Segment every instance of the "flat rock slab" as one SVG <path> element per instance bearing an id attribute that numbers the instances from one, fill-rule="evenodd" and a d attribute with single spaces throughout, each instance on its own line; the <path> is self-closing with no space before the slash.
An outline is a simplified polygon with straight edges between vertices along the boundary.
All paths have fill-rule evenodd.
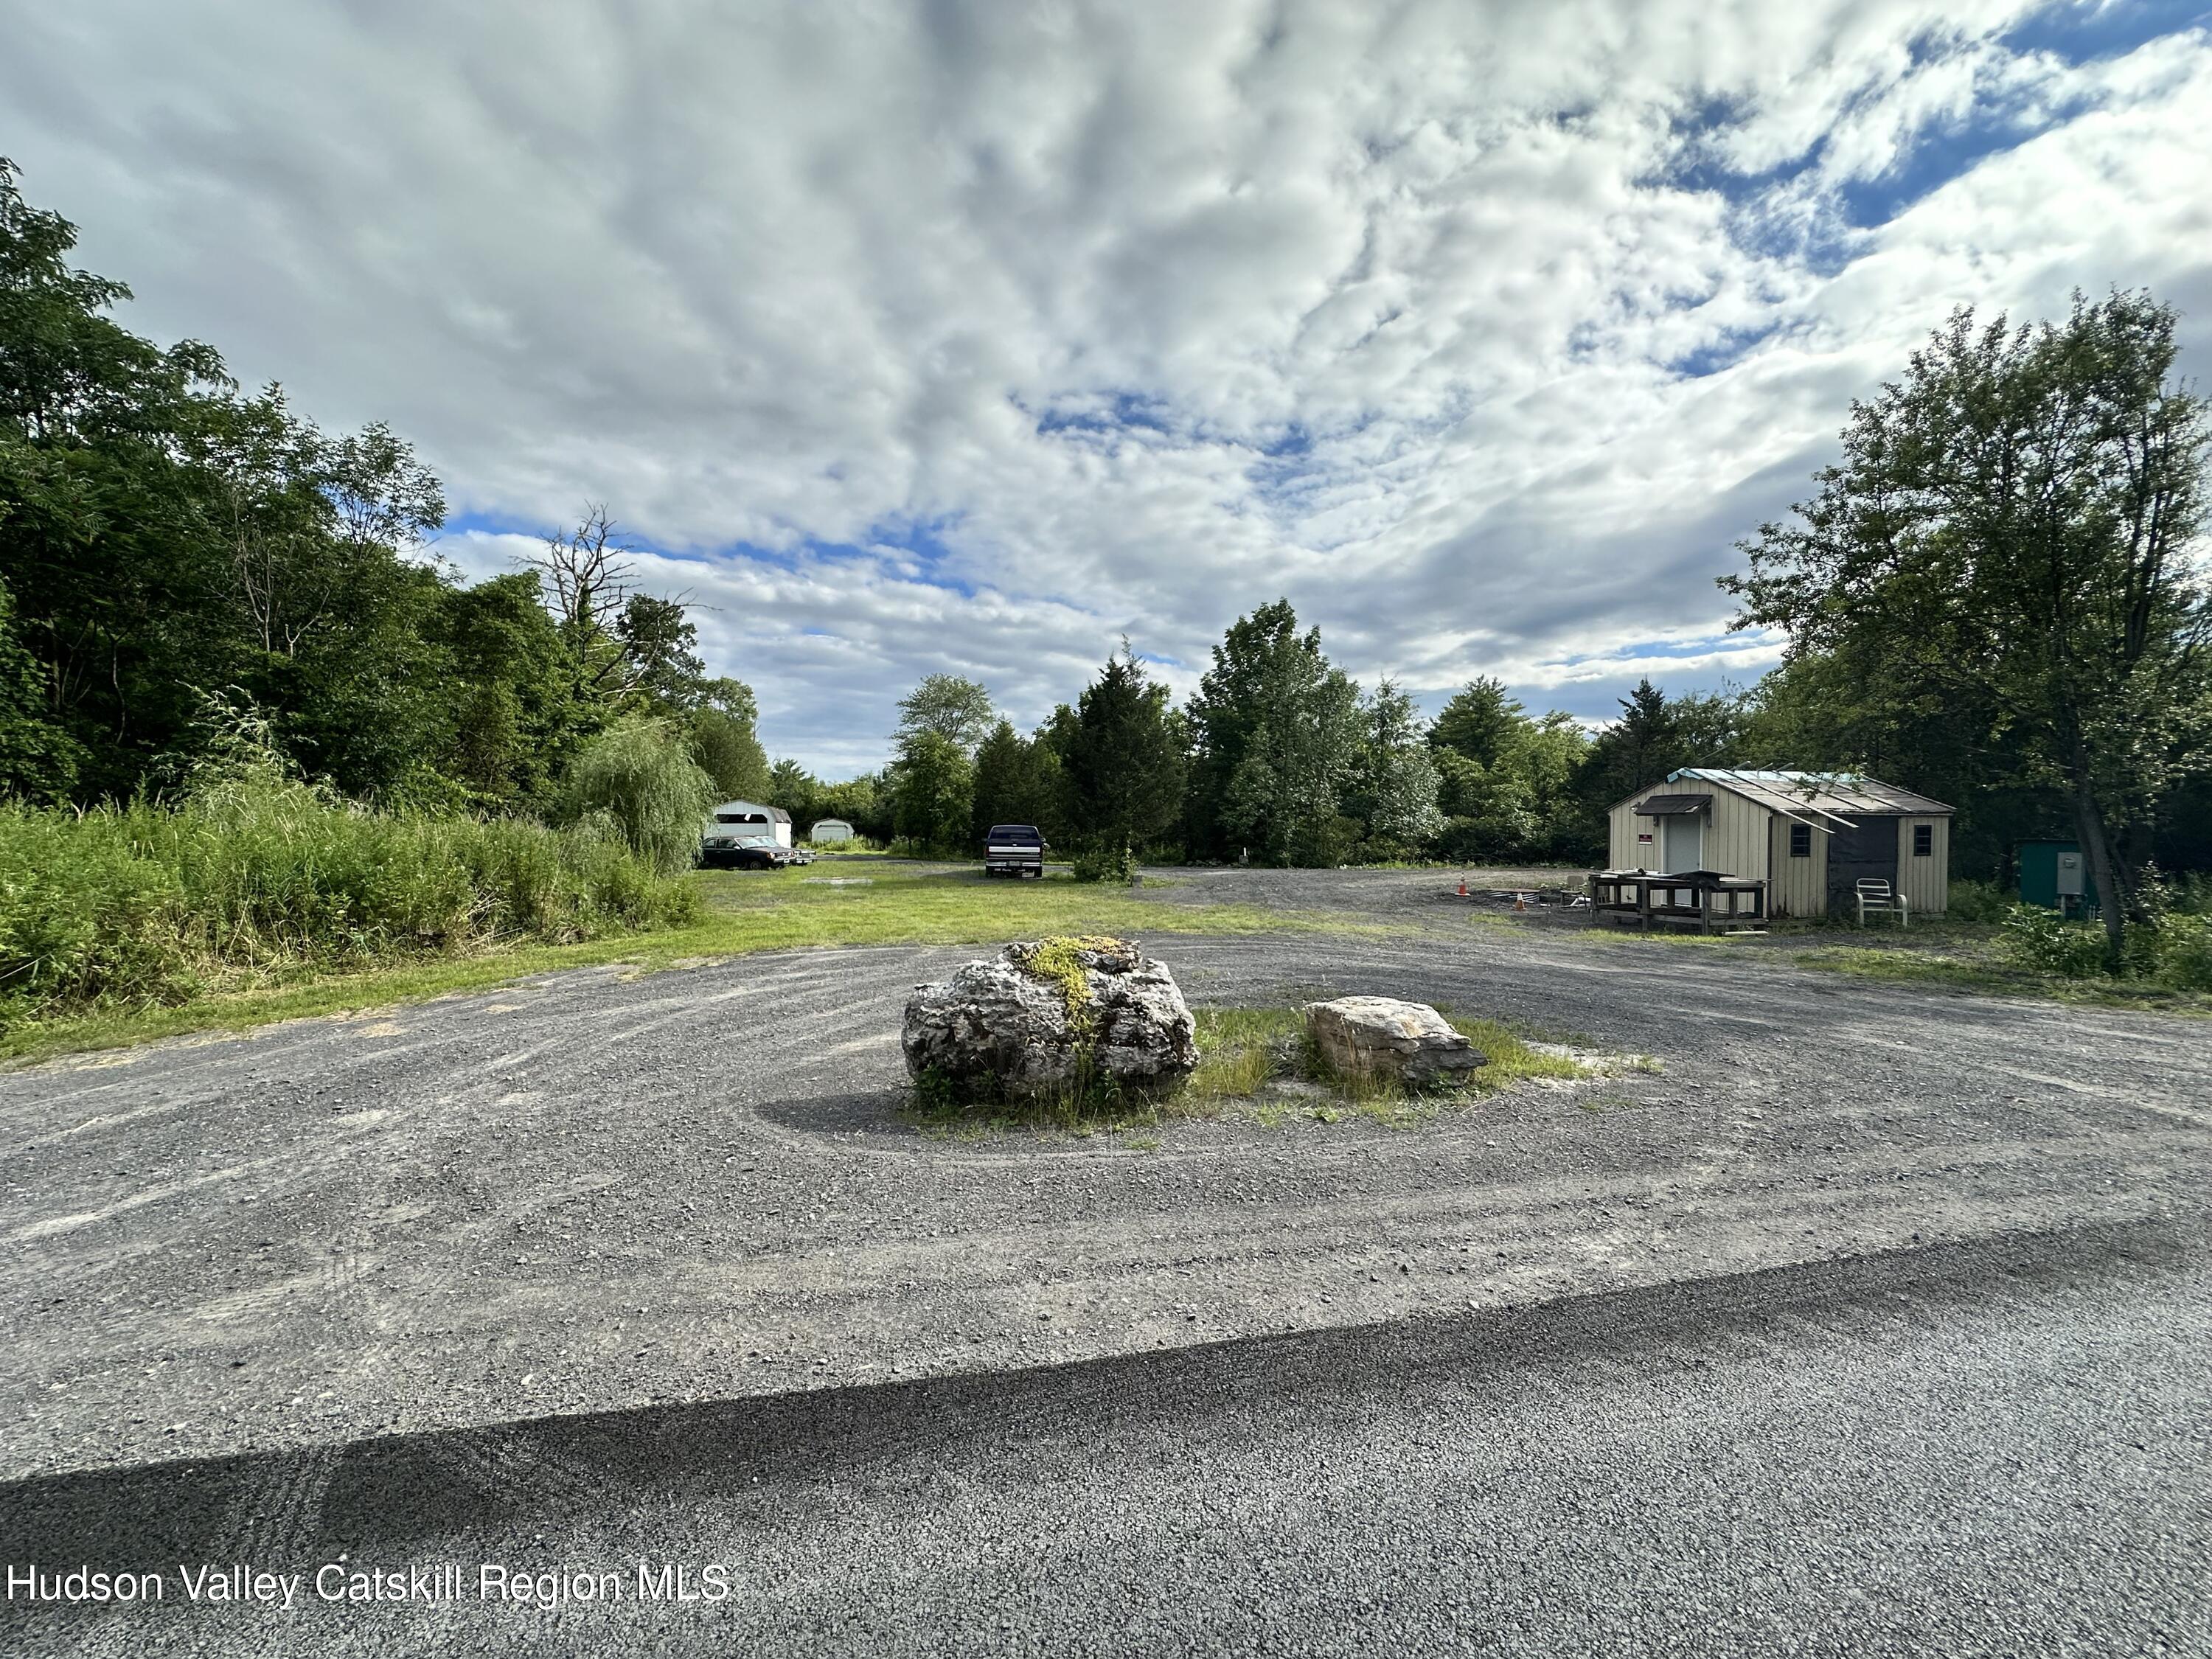
<path id="1" fill-rule="evenodd" d="M 1377 996 L 1354 996 L 1304 1005 L 1303 1012 L 1306 1024 L 1330 1068 L 1346 1077 L 1395 1081 L 1416 1089 L 1456 1081 L 1487 1063 L 1486 1059 L 1431 1006 Z"/>

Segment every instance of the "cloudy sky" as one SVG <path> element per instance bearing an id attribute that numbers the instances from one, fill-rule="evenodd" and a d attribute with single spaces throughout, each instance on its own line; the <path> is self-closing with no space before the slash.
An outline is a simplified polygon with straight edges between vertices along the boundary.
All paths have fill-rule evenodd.
<path id="1" fill-rule="evenodd" d="M 599 501 L 629 531 L 652 585 L 694 597 L 710 663 L 757 688 L 769 745 L 838 776 L 883 758 L 894 699 L 925 672 L 973 675 L 1024 723 L 1073 694 L 1121 635 L 1185 690 L 1234 617 L 1283 593 L 1357 676 L 1396 675 L 1432 708 L 1469 676 L 1498 674 L 1531 704 L 1601 719 L 1641 674 L 1678 690 L 1756 679 L 1780 642 L 1725 631 L 1733 542 L 1804 494 L 1848 410 L 1955 306 L 2056 315 L 2071 289 L 2147 285 L 2185 311 L 2186 368 L 2212 381 L 2212 14 L 2201 3 L 1874 0 L 1208 1 L 803 0 L 775 4 L 0 0 L 0 149 L 23 167 L 26 193 L 81 224 L 82 263 L 134 285 L 133 326 L 217 344 L 243 380 L 279 380 L 325 426 L 389 420 L 445 478 L 454 512 L 438 550 L 477 575 Z"/>

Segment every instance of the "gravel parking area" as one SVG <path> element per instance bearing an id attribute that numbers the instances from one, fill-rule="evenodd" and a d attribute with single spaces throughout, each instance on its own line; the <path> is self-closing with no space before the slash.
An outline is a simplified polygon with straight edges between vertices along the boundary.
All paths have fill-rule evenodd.
<path id="1" fill-rule="evenodd" d="M 0 1357 L 11 1556 L 40 1550 L 32 1502 L 147 1465 L 252 1473 L 202 1516 L 224 1549 L 307 1548 L 337 1473 L 378 1444 L 498 1461 L 515 1425 L 585 1415 L 656 1424 L 777 1397 L 894 1400 L 926 1378 L 979 1420 L 1030 1423 L 1024 1393 L 960 1395 L 960 1380 L 1085 1364 L 1171 1365 L 1177 1352 L 1259 1339 L 1345 1357 L 1401 1321 L 1478 1334 L 1525 1310 L 1777 1270 L 1838 1273 L 1870 1253 L 1972 1249 L 2094 1229 L 2144 1228 L 2180 1248 L 2201 1233 L 2212 1123 L 2212 1042 L 2200 1022 L 1866 985 L 1798 971 L 1773 954 L 1614 945 L 1476 926 L 1438 911 L 1435 873 L 1221 872 L 1161 890 L 1163 930 L 1148 942 L 1198 1000 L 1237 1005 L 1354 989 L 1416 997 L 1659 1058 L 1662 1073 L 1504 1095 L 1413 1129 L 1235 1116 L 1164 1128 L 1154 1151 L 1115 1138 L 928 1138 L 898 1120 L 897 1013 L 908 989 L 978 951 L 911 948 L 782 953 L 636 978 L 598 969 L 410 1008 L 52 1064 L 0 1077 L 0 1299 L 12 1340 Z M 1394 933 L 1231 939 L 1174 937 L 1177 895 L 1366 911 Z M 2172 1309 L 2200 1373 L 2206 1342 L 2197 1291 Z M 1187 1456 L 1215 1431 L 1196 1421 L 1153 1429 Z M 596 1475 L 532 1474 L 581 1504 Z M 1457 1407 L 1437 1404 L 1406 1420 L 1435 1429 Z"/>

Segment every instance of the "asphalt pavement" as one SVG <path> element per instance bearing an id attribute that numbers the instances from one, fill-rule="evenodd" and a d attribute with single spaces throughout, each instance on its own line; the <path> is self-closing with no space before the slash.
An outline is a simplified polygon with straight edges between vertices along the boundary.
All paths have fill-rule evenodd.
<path id="1" fill-rule="evenodd" d="M 2201 1240 L 2157 1226 L 1924 1249 L 1510 1310 L 1278 1337 L 1059 1368 L 592 1416 L 17 1483 L 3 1492 L 4 1554 L 162 1575 L 159 1605 L 7 1608 L 9 1650 L 25 1653 L 1288 1654 L 2123 1656 L 2212 1652 L 2212 1399 L 2204 1364 L 2212 1291 Z M 246 1562 L 297 1576 L 293 1607 L 191 1601 L 179 1569 Z M 417 1600 L 347 1601 L 354 1583 L 401 1585 L 412 1574 Z"/>

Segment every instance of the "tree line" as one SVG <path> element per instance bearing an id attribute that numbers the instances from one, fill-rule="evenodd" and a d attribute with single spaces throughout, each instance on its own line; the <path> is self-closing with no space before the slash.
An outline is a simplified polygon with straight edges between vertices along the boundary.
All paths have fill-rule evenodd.
<path id="1" fill-rule="evenodd" d="M 1277 599 L 1230 628 L 1196 696 L 1180 707 L 1124 643 L 1079 697 L 1026 732 L 996 711 L 987 687 L 966 678 L 933 674 L 900 702 L 895 759 L 877 773 L 825 784 L 790 760 L 775 763 L 765 797 L 805 827 L 826 816 L 847 819 L 864 836 L 920 852 L 972 854 L 993 823 L 1035 823 L 1057 848 L 1096 861 L 1231 861 L 1316 866 L 1419 860 L 1474 866 L 1594 866 L 1607 856 L 1607 811 L 1619 800 L 1686 767 L 1863 771 L 1955 804 L 1954 863 L 1960 874 L 2000 880 L 2018 840 L 2073 836 L 2067 802 L 2057 790 L 1993 784 L 1985 759 L 1945 720 L 1843 722 L 1840 704 L 1812 684 L 1830 665 L 1791 662 L 1748 688 L 1669 695 L 1646 678 L 1618 702 L 1618 716 L 1595 730 L 1558 708 L 1534 714 L 1495 678 L 1470 680 L 1429 720 L 1390 679 L 1365 690 L 1328 661 L 1317 629 L 1300 629 L 1290 603 Z M 2212 865 L 2212 792 L 2196 776 L 2131 844 L 2138 862 L 2178 872 Z"/>
<path id="2" fill-rule="evenodd" d="M 684 750 L 726 793 L 760 791 L 768 778 L 748 687 L 704 673 L 684 603 L 637 591 L 619 534 L 602 508 L 544 543 L 533 567 L 468 586 L 422 546 L 447 517 L 443 490 L 406 442 L 381 425 L 333 435 L 295 411 L 278 386 L 241 391 L 213 348 L 189 341 L 162 349 L 110 316 L 129 289 L 69 265 L 74 227 L 23 200 L 12 167 L 0 161 L 0 792 L 37 801 L 121 799 L 173 785 L 249 709 L 299 769 L 349 796 L 393 807 L 494 815 L 548 812 L 583 747 L 624 724 L 643 724 Z"/>
<path id="3" fill-rule="evenodd" d="M 1285 600 L 1261 606 L 1229 628 L 1195 696 L 1178 708 L 1125 647 L 1079 698 L 1027 735 L 994 718 L 984 687 L 935 676 L 903 704 L 897 760 L 865 784 L 875 831 L 939 848 L 973 843 L 993 820 L 1029 820 L 1093 852 L 1304 865 L 1421 857 L 1474 863 L 1590 863 L 1606 857 L 1606 809 L 1683 766 L 1865 773 L 1953 804 L 1955 872 L 2008 884 L 2021 840 L 2077 842 L 2101 896 L 2107 965 L 2120 969 L 2128 927 L 2157 928 L 2171 874 L 2212 869 L 2212 605 L 2207 586 L 2212 404 L 2179 374 L 2178 315 L 2146 293 L 2116 291 L 2100 301 L 2077 295 L 2065 319 L 2021 325 L 1958 309 L 1894 380 L 1851 407 L 1840 460 L 1816 474 L 1814 495 L 1738 544 L 1747 568 L 1720 584 L 1739 601 L 1734 627 L 1774 627 L 1788 640 L 1784 662 L 1752 687 L 1668 696 L 1645 678 L 1595 732 L 1560 710 L 1532 715 L 1493 678 L 1471 681 L 1428 722 L 1388 678 L 1365 691 L 1334 666 Z M 813 784 L 795 767 L 778 779 L 795 811 Z"/>
<path id="4" fill-rule="evenodd" d="M 763 751 L 750 688 L 705 672 L 686 599 L 643 592 L 608 512 L 593 506 L 514 574 L 466 584 L 427 542 L 447 517 L 443 489 L 404 441 L 381 425 L 332 434 L 293 409 L 278 386 L 245 391 L 204 343 L 158 347 L 114 319 L 127 288 L 70 265 L 74 227 L 27 202 L 0 160 L 0 794 L 45 804 L 157 796 L 249 716 L 298 770 L 349 798 L 404 811 L 489 817 L 556 814 L 588 750 L 681 771 L 674 792 L 769 799 L 805 825 L 828 816 L 918 848 L 971 850 L 993 821 L 1032 821 L 1100 873 L 1145 857 L 1316 865 L 1399 859 L 1571 866 L 1603 858 L 1607 805 L 1688 764 L 1863 771 L 1954 803 L 1959 872 L 2002 878 L 2018 839 L 2062 835 L 2088 851 L 2117 957 L 2125 920 L 2155 909 L 2160 871 L 2212 867 L 2212 691 L 2204 579 L 2208 404 L 2179 374 L 2175 313 L 2142 293 L 2076 301 L 2064 320 L 2023 326 L 1959 312 L 1879 394 L 1852 405 L 1840 458 L 1790 515 L 1743 542 L 1736 623 L 1783 630 L 1786 659 L 1753 687 L 1670 696 L 1645 680 L 1597 730 L 1559 710 L 1528 711 L 1494 678 L 1470 681 L 1429 720 L 1393 679 L 1357 684 L 1283 599 L 1259 605 L 1227 629 L 1194 695 L 1178 703 L 1127 642 L 1040 726 L 1018 730 L 974 681 L 932 675 L 898 705 L 895 760 L 878 774 L 830 783 Z"/>

